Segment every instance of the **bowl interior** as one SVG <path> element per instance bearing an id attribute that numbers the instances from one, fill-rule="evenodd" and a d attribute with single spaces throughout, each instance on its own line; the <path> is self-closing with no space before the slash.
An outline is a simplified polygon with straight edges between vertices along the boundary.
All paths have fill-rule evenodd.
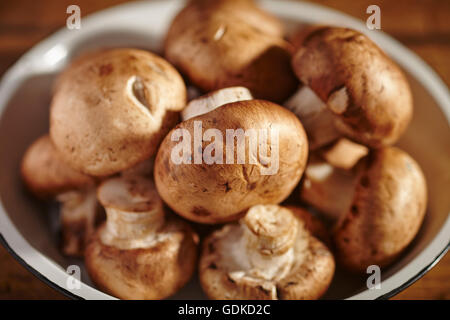
<path id="1" fill-rule="evenodd" d="M 0 198 L 9 217 L 22 236 L 37 250 L 64 269 L 73 263 L 82 266 L 82 281 L 91 286 L 89 278 L 83 268 L 81 260 L 69 259 L 61 255 L 58 250 L 57 213 L 32 198 L 24 188 L 19 175 L 20 161 L 27 147 L 35 139 L 48 131 L 49 106 L 51 98 L 52 84 L 56 76 L 57 72 L 38 72 L 26 77 L 17 88 L 7 103 L 0 120 Z M 447 193 L 450 188 L 450 130 L 446 117 L 426 89 L 412 76 L 408 75 L 414 98 L 415 111 L 412 123 L 398 145 L 414 157 L 423 169 L 428 183 L 428 206 L 426 218 L 417 237 L 395 264 L 382 271 L 382 279 L 386 279 L 405 266 L 425 248 L 437 234 L 447 218 L 450 210 L 450 198 Z M 149 49 L 160 53 L 163 34 L 159 32 L 153 34 L 110 30 L 106 32 L 95 33 L 74 45 L 69 52 L 68 60 L 82 52 L 100 47 L 129 46 Z M 324 298 L 340 299 L 349 297 L 366 289 L 366 277 L 353 276 L 338 269 L 333 282 Z M 205 298 L 199 286 L 196 277 L 173 298 L 188 299 Z M 299 22 L 286 21 L 290 29 Z"/>

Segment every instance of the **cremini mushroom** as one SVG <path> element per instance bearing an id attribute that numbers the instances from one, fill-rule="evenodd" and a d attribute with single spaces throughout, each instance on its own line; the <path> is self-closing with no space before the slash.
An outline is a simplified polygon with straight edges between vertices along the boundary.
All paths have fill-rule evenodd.
<path id="1" fill-rule="evenodd" d="M 96 227 L 103 218 L 103 214 L 96 200 L 95 191 L 95 187 L 96 181 L 91 177 L 77 171 L 64 162 L 59 152 L 57 151 L 48 135 L 44 135 L 35 141 L 27 150 L 23 158 L 21 166 L 21 171 L 24 182 L 30 191 L 40 198 L 53 199 L 59 203 L 59 216 L 61 231 L 61 249 L 64 254 L 68 256 L 82 256 L 87 240 L 94 231 Z"/>
<path id="2" fill-rule="evenodd" d="M 394 147 L 387 147 L 376 150 L 372 150 L 353 167 L 349 169 L 336 168 L 317 156 L 312 156 L 305 172 L 303 185 L 300 192 L 301 199 L 320 211 L 334 223 L 332 236 L 336 250 L 337 260 L 348 269 L 357 272 L 365 272 L 368 266 L 373 265 L 384 267 L 388 265 L 404 250 L 417 234 L 425 215 L 427 196 L 426 182 L 423 174 L 418 164 L 406 152 Z"/>
<path id="3" fill-rule="evenodd" d="M 304 86 L 284 105 L 300 117 L 310 140 L 311 149 L 315 149 L 343 136 L 365 145 L 375 148 L 391 145 L 396 142 L 411 120 L 413 108 L 411 91 L 406 77 L 397 65 L 374 43 L 365 35 L 351 29 L 325 26 L 319 26 L 304 32 L 298 49 L 292 60 L 293 69 Z"/>
<path id="4" fill-rule="evenodd" d="M 316 299 L 325 293 L 333 277 L 335 264 L 333 256 L 324 244 L 313 236 L 307 229 L 303 220 L 295 216 L 290 209 L 276 205 L 257 205 L 250 208 L 247 213 L 238 223 L 228 224 L 205 239 L 199 266 L 200 283 L 208 297 L 214 299 Z"/>
<path id="5" fill-rule="evenodd" d="M 192 221 L 204 223 L 219 223 L 239 219 L 250 206 L 257 204 L 277 204 L 286 199 L 298 183 L 304 170 L 308 151 L 306 135 L 298 118 L 288 110 L 271 102 L 260 100 L 245 100 L 222 105 L 216 109 L 210 105 L 206 110 L 215 109 L 187 120 L 177 125 L 164 139 L 156 157 L 154 177 L 158 191 L 163 199 L 175 212 Z"/>
<path id="6" fill-rule="evenodd" d="M 149 52 L 135 49 L 110 49 L 88 54 L 77 59 L 63 72 L 58 80 L 52 102 L 50 116 L 50 132 L 53 142 L 64 158 L 71 166 L 85 173 L 96 176 L 105 176 L 125 170 L 150 157 L 155 153 L 160 142 L 165 135 L 177 122 L 179 117 L 178 113 L 186 105 L 186 87 L 180 75 L 167 61 Z"/>
<path id="7" fill-rule="evenodd" d="M 206 92 L 233 86 L 243 86 L 248 88 L 256 98 L 265 99 L 276 102 L 282 102 L 294 92 L 298 83 L 290 65 L 292 46 L 282 38 L 283 32 L 281 25 L 275 18 L 260 10 L 253 1 L 207 0 L 194 1 L 189 2 L 185 8 L 174 18 L 167 35 L 165 43 L 165 54 L 168 60 L 187 76 L 194 85 Z"/>
<path id="8" fill-rule="evenodd" d="M 74 169 L 65 163 L 61 155 L 55 148 L 49 136 L 50 135 L 43 135 L 32 143 L 26 151 L 23 157 L 21 165 L 21 175 L 28 189 L 35 195 L 40 198 L 51 198 L 58 194 L 76 189 L 81 189 L 93 186 L 95 182 L 93 178 Z"/>
<path id="9" fill-rule="evenodd" d="M 172 295 L 180 289 L 190 278 L 194 272 L 197 258 L 197 237 L 186 222 L 174 217 L 170 217 L 165 214 L 162 201 L 157 193 L 152 180 L 137 176 L 131 177 L 114 177 L 105 181 L 100 185 L 97 191 L 97 197 L 106 210 L 107 218 L 106 223 L 100 227 L 91 239 L 86 249 L 85 256 L 85 263 L 90 276 L 94 283 L 100 288 L 106 292 L 122 299 L 161 299 Z"/>

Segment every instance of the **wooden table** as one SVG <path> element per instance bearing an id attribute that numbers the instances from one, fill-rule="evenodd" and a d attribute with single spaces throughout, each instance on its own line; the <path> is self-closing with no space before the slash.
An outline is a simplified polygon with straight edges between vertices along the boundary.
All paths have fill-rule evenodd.
<path id="1" fill-rule="evenodd" d="M 366 8 L 372 4 L 377 4 L 381 9 L 381 26 L 382 30 L 393 36 L 415 52 L 433 67 L 448 85 L 450 84 L 450 0 L 398 0 L 394 1 L 366 0 L 320 0 L 315 2 L 342 11 L 363 20 L 367 20 Z M 64 27 L 67 16 L 66 9 L 70 4 L 76 4 L 80 6 L 82 16 L 126 1 L 122 0 L 4 0 L 0 2 L 0 75 L 32 46 L 58 29 Z M 4 248 L 0 247 L 0 299 L 63 299 L 63 296 L 36 278 L 9 255 Z M 394 299 L 450 299 L 450 255 L 446 255 L 437 266 L 421 279 L 398 295 Z"/>

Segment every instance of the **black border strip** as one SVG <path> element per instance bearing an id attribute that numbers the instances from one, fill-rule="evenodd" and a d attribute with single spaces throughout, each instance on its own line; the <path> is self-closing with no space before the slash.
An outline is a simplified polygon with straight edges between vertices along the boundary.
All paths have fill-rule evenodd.
<path id="1" fill-rule="evenodd" d="M 46 277 L 38 271 L 32 267 L 17 254 L 9 245 L 6 240 L 0 232 L 0 242 L 3 246 L 16 260 L 30 272 L 40 280 L 46 284 L 50 287 L 61 293 L 65 296 L 74 300 L 85 300 L 85 299 L 72 293 L 64 288 L 61 287 Z"/>
<path id="2" fill-rule="evenodd" d="M 11 255 L 23 266 L 35 276 L 50 287 L 60 292 L 67 297 L 76 300 L 85 300 L 85 299 L 72 293 L 64 288 L 61 287 L 47 278 L 38 271 L 26 263 L 9 245 L 6 241 L 2 234 L 0 232 L 0 242 Z M 387 293 L 386 293 L 374 299 L 376 300 L 386 300 L 396 295 L 408 287 L 421 278 L 437 264 L 447 252 L 450 248 L 450 241 L 439 254 L 432 261 L 432 262 L 425 267 L 417 274 L 401 285 Z"/>

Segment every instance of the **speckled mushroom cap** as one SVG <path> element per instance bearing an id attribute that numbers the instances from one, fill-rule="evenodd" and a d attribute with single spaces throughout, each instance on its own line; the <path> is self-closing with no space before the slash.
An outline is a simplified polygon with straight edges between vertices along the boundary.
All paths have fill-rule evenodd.
<path id="1" fill-rule="evenodd" d="M 307 230 L 315 237 L 319 240 L 326 245 L 331 248 L 331 236 L 329 231 L 327 227 L 321 219 L 310 213 L 307 209 L 300 207 L 292 205 L 287 205 L 286 208 L 290 210 L 297 219 L 301 220 Z"/>
<path id="2" fill-rule="evenodd" d="M 389 264 L 403 251 L 416 235 L 424 218 L 427 202 L 427 192 L 425 178 L 419 166 L 409 155 L 397 148 L 387 148 L 375 152 L 367 159 L 365 172 L 361 175 L 355 190 L 353 201 L 349 210 L 338 224 L 334 236 L 334 241 L 337 248 L 337 254 L 339 261 L 350 269 L 364 272 L 368 266 L 373 264 L 383 267 Z"/>
<path id="3" fill-rule="evenodd" d="M 333 232 L 333 237 L 338 262 L 350 270 L 364 273 L 369 265 L 387 266 L 406 248 L 416 235 L 422 223 L 425 214 L 427 199 L 426 181 L 420 167 L 410 156 L 400 149 L 392 147 L 388 147 L 377 150 L 372 150 L 369 155 L 360 160 L 356 166 L 350 170 L 337 169 L 332 167 L 328 169 L 322 164 L 322 172 L 313 173 L 307 168 L 301 194 L 302 199 L 321 210 L 335 217 L 336 221 Z"/>
<path id="4" fill-rule="evenodd" d="M 280 23 L 273 17 L 257 8 L 253 1 L 231 1 L 227 0 L 215 1 L 191 1 L 174 19 L 166 37 L 165 46 L 165 54 L 168 60 L 172 63 L 191 80 L 193 84 L 206 92 L 232 86 L 243 86 L 249 89 L 256 98 L 265 99 L 277 102 L 281 102 L 289 96 L 296 88 L 298 82 L 290 66 L 291 53 L 292 49 L 291 45 L 282 39 L 282 28 Z"/>
<path id="5" fill-rule="evenodd" d="M 95 182 L 93 178 L 75 170 L 66 163 L 58 151 L 57 151 L 48 135 L 44 135 L 31 144 L 24 155 L 21 165 L 21 175 L 27 187 L 36 195 L 40 197 L 53 197 L 63 192 L 76 189 L 82 189 L 90 186 L 94 186 Z"/>
<path id="6" fill-rule="evenodd" d="M 64 158 L 71 166 L 91 175 L 100 176 L 109 175 L 126 169 L 148 158 L 155 153 L 162 138 L 178 120 L 178 113 L 186 104 L 186 88 L 180 75 L 167 61 L 149 52 L 135 49 L 111 49 L 88 54 L 77 59 L 62 73 L 56 85 L 50 113 L 50 132 L 53 142 Z"/>
<path id="7" fill-rule="evenodd" d="M 259 8 L 254 0 L 190 0 L 187 7 L 194 8 L 206 11 L 216 12 L 220 11 L 221 14 L 233 16 L 241 20 L 243 20 L 254 28 L 265 34 L 269 34 L 273 36 L 283 37 L 284 33 L 284 28 L 281 21 L 269 13 Z"/>
<path id="8" fill-rule="evenodd" d="M 335 264 L 332 254 L 323 243 L 318 240 L 308 231 L 299 215 L 295 216 L 289 209 L 275 205 L 258 205 L 250 208 L 245 217 L 240 220 L 240 224 L 228 224 L 205 239 L 199 266 L 199 273 L 201 286 L 210 299 L 317 299 L 326 291 L 333 277 Z"/>
<path id="9" fill-rule="evenodd" d="M 302 38 L 300 47 L 294 56 L 292 62 L 293 67 L 299 79 L 313 90 L 328 107 L 335 116 L 334 124 L 340 133 L 356 141 L 371 147 L 377 148 L 395 143 L 406 128 L 412 116 L 413 108 L 412 97 L 408 83 L 402 71 L 391 59 L 366 36 L 354 30 L 343 28 L 323 26 L 311 29 Z"/>
<path id="10" fill-rule="evenodd" d="M 106 210 L 107 220 L 105 224 L 101 226 L 91 239 L 86 249 L 85 256 L 85 263 L 90 276 L 94 283 L 103 291 L 122 299 L 162 299 L 172 295 L 185 285 L 194 272 L 197 260 L 197 248 L 198 238 L 187 223 L 178 218 L 166 215 L 163 210 L 163 206 L 152 181 L 146 178 L 137 176 L 127 176 L 108 179 L 100 185 L 97 191 L 97 197 Z"/>
<path id="11" fill-rule="evenodd" d="M 192 221 L 204 223 L 216 223 L 237 220 L 250 206 L 258 204 L 276 204 L 286 199 L 298 183 L 306 165 L 308 151 L 306 135 L 297 117 L 285 108 L 270 102 L 261 100 L 246 100 L 223 105 L 207 113 L 182 122 L 169 133 L 163 141 L 156 157 L 154 172 L 155 182 L 160 196 L 175 212 Z M 196 154 L 201 150 L 204 156 L 211 149 L 209 141 L 202 141 L 198 147 L 194 146 L 195 125 L 201 123 L 204 133 L 209 129 L 217 129 L 223 137 L 223 145 L 216 149 L 222 151 L 222 165 L 215 162 L 209 164 L 203 160 L 199 163 L 195 163 Z M 239 148 L 236 142 L 233 154 L 229 151 L 231 163 L 227 163 L 226 133 L 228 129 L 241 129 L 245 133 L 253 129 L 261 145 L 259 151 L 250 146 L 249 137 L 245 138 L 245 149 Z M 188 145 L 191 150 L 184 158 L 188 161 L 177 163 L 172 160 L 173 153 L 179 151 L 180 142 L 175 137 L 184 130 L 193 138 Z M 269 151 L 272 146 L 271 138 L 266 140 L 266 154 L 270 157 L 261 157 L 264 144 L 262 139 L 261 128 L 267 137 L 274 135 L 273 150 Z M 238 164 L 238 157 L 243 155 L 245 150 L 245 160 Z M 275 143 L 277 131 L 279 143 Z"/>

